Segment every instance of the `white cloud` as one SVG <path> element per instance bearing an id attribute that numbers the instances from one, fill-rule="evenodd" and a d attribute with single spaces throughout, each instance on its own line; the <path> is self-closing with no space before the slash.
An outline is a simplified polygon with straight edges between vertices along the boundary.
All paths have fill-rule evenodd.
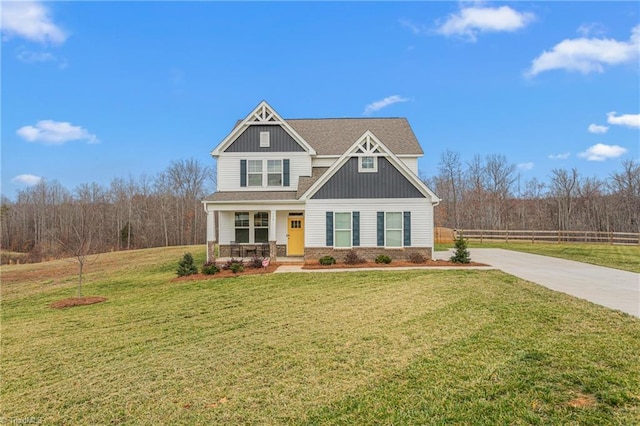
<path id="1" fill-rule="evenodd" d="M 547 157 L 550 159 L 555 160 L 563 160 L 569 158 L 570 154 L 570 152 L 565 152 L 567 153 L 555 154 L 551 154 Z"/>
<path id="2" fill-rule="evenodd" d="M 604 72 L 604 65 L 617 65 L 637 61 L 640 56 L 640 24 L 632 28 L 632 33 L 628 41 L 618 41 L 614 39 L 596 38 L 589 38 L 567 39 L 560 42 L 549 51 L 545 51 L 539 56 L 533 60 L 531 68 L 527 71 L 526 75 L 532 77 L 542 72 L 557 69 L 580 72 L 586 74 L 592 72 Z"/>
<path id="3" fill-rule="evenodd" d="M 27 63 L 50 62 L 56 62 L 57 60 L 56 56 L 48 52 L 36 52 L 23 48 L 18 49 L 17 59 L 23 62 Z"/>
<path id="4" fill-rule="evenodd" d="M 607 117 L 608 117 L 607 121 L 609 124 L 620 125 L 624 125 L 624 126 L 640 128 L 640 114 L 624 114 L 616 117 L 616 111 L 607 113 Z"/>
<path id="5" fill-rule="evenodd" d="M 528 170 L 532 170 L 534 167 L 534 163 L 532 162 L 527 162 L 525 163 L 521 163 L 517 164 L 517 167 L 522 170 L 526 171 Z"/>
<path id="6" fill-rule="evenodd" d="M 598 134 L 603 134 L 607 132 L 609 128 L 608 126 L 594 124 L 590 124 L 588 127 L 588 131 L 591 133 Z"/>
<path id="7" fill-rule="evenodd" d="M 456 14 L 450 14 L 446 21 L 437 27 L 436 32 L 446 36 L 456 35 L 475 42 L 479 32 L 512 32 L 525 27 L 536 18 L 534 14 L 526 12 L 519 12 L 507 6 L 503 6 L 495 8 L 487 7 L 474 7 L 463 8 Z"/>
<path id="8" fill-rule="evenodd" d="M 30 186 L 38 184 L 42 179 L 42 177 L 30 174 L 20 174 L 11 179 L 13 183 L 25 185 Z"/>
<path id="9" fill-rule="evenodd" d="M 406 102 L 410 99 L 402 97 L 398 95 L 394 95 L 385 98 L 381 100 L 379 100 L 367 105 L 364 110 L 363 115 L 369 115 L 386 107 L 393 104 L 402 102 Z"/>
<path id="10" fill-rule="evenodd" d="M 583 37 L 587 37 L 591 35 L 602 35 L 606 33 L 605 28 L 602 24 L 598 23 L 583 23 L 576 31 Z"/>
<path id="11" fill-rule="evenodd" d="M 585 151 L 578 154 L 579 157 L 584 158 L 589 161 L 603 161 L 612 158 L 616 158 L 626 153 L 627 149 L 623 147 L 616 145 L 608 145 L 599 143 L 590 147 Z"/>
<path id="12" fill-rule="evenodd" d="M 58 26 L 52 21 L 49 11 L 44 5 L 38 2 L 28 1 L 13 1 L 7 2 L 3 1 L 0 23 L 0 27 L 3 35 L 3 39 L 7 39 L 15 36 L 23 38 L 33 42 L 42 43 L 62 44 L 67 38 L 67 34 Z"/>
<path id="13" fill-rule="evenodd" d="M 43 120 L 37 122 L 35 126 L 25 126 L 20 128 L 16 132 L 20 137 L 29 142 L 39 142 L 48 145 L 61 145 L 71 141 L 80 140 L 86 140 L 89 144 L 100 143 L 96 136 L 90 133 L 85 129 L 79 126 L 75 126 L 68 122 L 58 122 L 51 120 Z"/>

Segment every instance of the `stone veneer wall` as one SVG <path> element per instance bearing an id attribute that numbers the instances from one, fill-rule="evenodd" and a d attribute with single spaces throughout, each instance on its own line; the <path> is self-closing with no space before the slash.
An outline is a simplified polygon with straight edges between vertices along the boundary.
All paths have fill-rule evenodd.
<path id="1" fill-rule="evenodd" d="M 218 257 L 231 257 L 231 245 L 222 245 L 222 243 L 219 247 L 220 252 Z M 276 247 L 276 257 L 282 257 L 286 256 L 286 245 L 282 244 L 278 244 Z M 209 242 L 209 247 L 210 257 L 214 253 L 212 247 L 214 244 L 213 242 Z M 266 255 L 269 257 L 274 257 L 272 256 Z M 213 258 L 209 260 L 214 260 Z"/>
<path id="2" fill-rule="evenodd" d="M 363 258 L 369 261 L 374 261 L 377 256 L 383 254 L 388 256 L 393 260 L 409 260 L 409 256 L 414 253 L 418 253 L 428 259 L 432 259 L 432 248 L 428 247 L 408 247 L 396 249 L 392 249 L 380 247 L 354 247 L 353 250 L 357 253 L 359 257 Z M 351 250 L 345 249 L 335 249 L 331 247 L 320 247 L 316 248 L 306 247 L 304 261 L 312 261 L 317 260 L 324 256 L 328 255 L 334 257 L 337 262 L 343 262 L 345 255 Z"/>

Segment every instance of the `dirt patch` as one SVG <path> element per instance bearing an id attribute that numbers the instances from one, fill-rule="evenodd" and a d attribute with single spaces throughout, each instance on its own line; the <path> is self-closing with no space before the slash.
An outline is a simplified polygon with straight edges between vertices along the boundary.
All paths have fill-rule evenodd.
<path id="1" fill-rule="evenodd" d="M 279 265 L 276 263 L 271 263 L 268 267 L 264 268 L 250 268 L 246 266 L 244 267 L 244 271 L 236 273 L 234 273 L 230 270 L 222 270 L 215 274 L 209 275 L 200 273 L 182 277 L 176 277 L 171 281 L 185 281 L 204 280 L 224 278 L 233 278 L 245 275 L 255 275 L 272 273 L 276 270 Z"/>
<path id="2" fill-rule="evenodd" d="M 445 260 L 428 260 L 421 263 L 415 263 L 407 261 L 393 261 L 388 264 L 371 262 L 367 262 L 358 264 L 353 264 L 337 263 L 333 265 L 322 265 L 317 261 L 310 261 L 305 263 L 302 269 L 323 269 L 346 268 L 370 268 L 375 267 L 390 268 L 392 269 L 398 267 L 439 267 L 446 266 L 450 267 L 453 266 L 457 267 L 478 266 L 488 266 L 484 264 L 476 262 L 471 262 L 467 264 L 452 263 L 452 262 Z"/>
<path id="3" fill-rule="evenodd" d="M 106 301 L 107 299 L 103 297 L 76 297 L 72 298 L 65 299 L 52 303 L 49 307 L 56 309 L 71 308 L 69 307 L 88 305 L 94 304 Z"/>
<path id="4" fill-rule="evenodd" d="M 567 403 L 570 407 L 575 408 L 588 408 L 596 406 L 597 401 L 595 397 L 591 395 L 583 395 L 581 394 Z"/>

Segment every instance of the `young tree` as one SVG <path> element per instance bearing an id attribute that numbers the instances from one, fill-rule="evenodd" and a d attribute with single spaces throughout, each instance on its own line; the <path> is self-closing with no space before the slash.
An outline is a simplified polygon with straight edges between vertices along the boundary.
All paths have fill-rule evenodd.
<path id="1" fill-rule="evenodd" d="M 456 249 L 453 256 L 450 257 L 450 261 L 454 263 L 460 263 L 465 264 L 470 263 L 471 260 L 470 253 L 467 247 L 467 242 L 463 237 L 462 233 L 459 233 L 455 241 L 455 247 Z"/>

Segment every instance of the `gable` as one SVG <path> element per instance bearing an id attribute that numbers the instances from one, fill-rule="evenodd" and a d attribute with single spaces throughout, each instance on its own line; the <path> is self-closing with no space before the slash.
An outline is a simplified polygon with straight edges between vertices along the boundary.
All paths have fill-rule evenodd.
<path id="1" fill-rule="evenodd" d="M 251 125 L 244 130 L 223 152 L 305 152 L 304 148 L 293 139 L 290 134 L 285 131 L 280 125 Z M 260 132 L 268 132 L 270 139 L 269 147 L 260 147 Z"/>
<path id="2" fill-rule="evenodd" d="M 328 181 L 317 190 L 311 199 L 348 199 L 371 198 L 426 198 L 424 194 L 417 189 L 386 157 L 377 157 L 378 169 L 377 173 L 362 173 L 358 171 L 358 157 L 352 157 L 328 179 Z"/>

